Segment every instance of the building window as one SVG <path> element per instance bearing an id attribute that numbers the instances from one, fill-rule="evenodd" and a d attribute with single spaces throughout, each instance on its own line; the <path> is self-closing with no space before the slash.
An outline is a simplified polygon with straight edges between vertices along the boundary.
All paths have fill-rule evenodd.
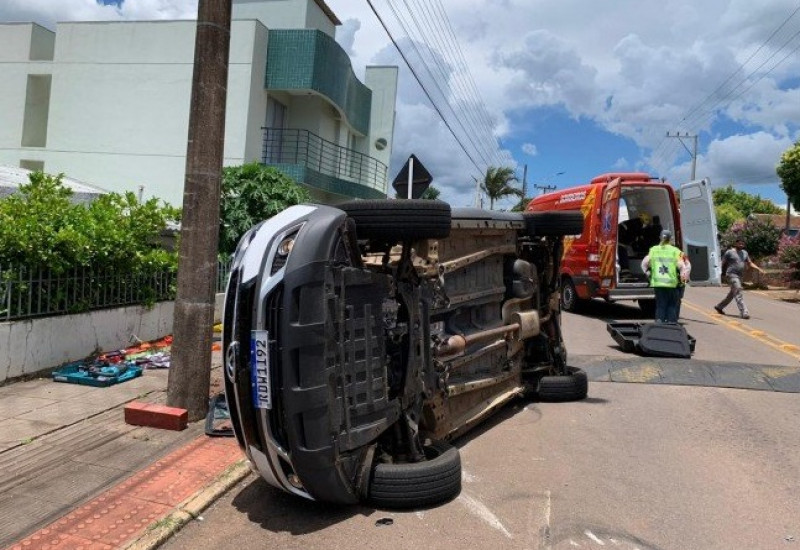
<path id="1" fill-rule="evenodd" d="M 32 171 L 39 171 L 44 172 L 44 161 L 23 159 L 19 161 L 20 168 Z"/>
<path id="2" fill-rule="evenodd" d="M 45 147 L 46 143 L 52 75 L 28 75 L 27 82 L 26 99 L 23 123 L 23 130 L 21 143 L 22 147 Z"/>
<path id="3" fill-rule="evenodd" d="M 265 127 L 273 130 L 269 132 L 270 138 L 265 145 L 264 156 L 264 163 L 280 163 L 284 162 L 282 158 L 283 154 L 283 140 L 284 138 L 282 130 L 286 129 L 287 121 L 287 107 L 283 104 L 275 100 L 271 97 L 268 97 Z"/>

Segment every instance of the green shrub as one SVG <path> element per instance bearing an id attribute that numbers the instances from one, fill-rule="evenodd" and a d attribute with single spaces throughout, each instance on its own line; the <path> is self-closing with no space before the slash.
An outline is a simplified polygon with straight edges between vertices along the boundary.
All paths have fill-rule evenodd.
<path id="1" fill-rule="evenodd" d="M 290 206 L 309 201 L 310 197 L 308 191 L 296 183 L 292 179 L 273 167 L 267 167 L 258 163 L 251 163 L 234 167 L 224 167 L 223 172 L 221 190 L 219 241 L 219 251 L 221 255 L 227 256 L 233 253 L 239 241 L 246 231 L 258 223 L 277 214 Z"/>
<path id="2" fill-rule="evenodd" d="M 30 173 L 29 183 L 21 185 L 18 192 L 0 201 L 0 264 L 4 267 L 11 265 L 30 270 L 48 270 L 57 274 L 80 266 L 101 268 L 109 271 L 138 272 L 176 268 L 177 256 L 160 248 L 156 240 L 169 219 L 175 219 L 178 211 L 168 205 L 159 205 L 158 198 L 139 203 L 133 193 L 102 195 L 88 205 L 70 203 L 72 191 L 62 184 L 63 175 L 54 176 L 38 172 Z"/>
<path id="3" fill-rule="evenodd" d="M 773 255 L 778 251 L 778 245 L 781 233 L 779 229 L 769 222 L 765 222 L 754 219 L 749 219 L 744 223 L 736 223 L 731 226 L 728 231 L 723 234 L 722 241 L 725 246 L 732 246 L 736 240 L 741 239 L 744 241 L 746 249 L 754 260 Z"/>
<path id="4" fill-rule="evenodd" d="M 715 206 L 715 210 L 718 232 L 722 234 L 728 231 L 735 222 L 744 219 L 744 215 L 733 204 L 725 203 Z"/>

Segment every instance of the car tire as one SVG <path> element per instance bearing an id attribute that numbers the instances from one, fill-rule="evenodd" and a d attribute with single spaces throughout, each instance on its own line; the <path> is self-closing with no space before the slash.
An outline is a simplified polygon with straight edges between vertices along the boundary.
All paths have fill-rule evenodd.
<path id="1" fill-rule="evenodd" d="M 436 200 L 411 199 L 413 200 L 367 200 L 351 201 L 336 206 L 344 211 L 355 221 L 358 239 L 379 240 L 392 243 L 407 240 L 437 239 L 449 237 L 451 226 L 451 209 L 448 203 Z"/>
<path id="2" fill-rule="evenodd" d="M 573 235 L 577 235 L 583 232 L 584 220 L 581 211 L 554 211 L 552 212 L 528 212 L 524 213 L 525 224 L 526 228 L 526 234 L 531 237 L 541 236 L 542 237 L 554 237 Z"/>
<path id="3" fill-rule="evenodd" d="M 643 314 L 652 319 L 655 315 L 656 307 L 656 303 L 654 299 L 645 299 L 643 300 L 637 300 L 638 305 Z"/>
<path id="4" fill-rule="evenodd" d="M 569 374 L 563 375 L 550 375 L 541 377 L 538 384 L 538 388 L 536 394 L 539 401 L 552 402 L 564 402 L 581 400 L 587 397 L 588 393 L 588 380 L 585 372 L 579 368 L 573 367 L 567 367 Z"/>
<path id="5" fill-rule="evenodd" d="M 369 488 L 369 502 L 375 506 L 385 508 L 410 508 L 431 506 L 451 500 L 459 494 L 461 489 L 461 464 L 458 449 L 445 442 L 435 441 L 424 447 L 427 460 L 414 463 L 398 463 L 386 464 L 380 463 L 375 466 Z"/>
<path id="6" fill-rule="evenodd" d="M 561 294 L 561 307 L 563 311 L 571 312 L 575 312 L 579 310 L 582 304 L 582 300 L 579 297 L 572 279 L 568 277 L 564 277 L 562 281 Z"/>

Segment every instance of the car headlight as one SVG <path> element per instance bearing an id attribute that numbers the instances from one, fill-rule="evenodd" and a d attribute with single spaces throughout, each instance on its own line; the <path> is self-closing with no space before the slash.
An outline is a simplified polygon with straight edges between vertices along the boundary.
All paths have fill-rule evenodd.
<path id="1" fill-rule="evenodd" d="M 277 273 L 280 269 L 284 267 L 293 248 L 299 229 L 281 238 L 277 245 L 270 269 L 270 275 Z"/>

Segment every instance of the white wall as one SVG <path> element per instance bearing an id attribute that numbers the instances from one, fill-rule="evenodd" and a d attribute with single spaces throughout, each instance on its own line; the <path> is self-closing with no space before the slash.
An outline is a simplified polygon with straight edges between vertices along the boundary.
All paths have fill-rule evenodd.
<path id="1" fill-rule="evenodd" d="M 51 369 L 66 363 L 83 359 L 99 351 L 108 352 L 130 346 L 132 334 L 144 341 L 156 340 L 172 333 L 173 324 L 174 302 L 159 302 L 151 309 L 138 306 L 104 310 L 80 314 L 10 322 L 0 322 L 0 384 L 7 379 Z M 221 322 L 224 303 L 224 293 L 217 293 L 215 298 L 214 323 Z"/>
<path id="2" fill-rule="evenodd" d="M 307 0 L 308 4 L 306 18 L 303 27 L 311 29 L 318 29 L 332 37 L 335 37 L 336 26 L 314 0 Z"/>
<path id="3" fill-rule="evenodd" d="M 18 166 L 21 159 L 43 160 L 47 172 L 62 173 L 112 191 L 137 191 L 139 185 L 145 185 L 145 197 L 157 196 L 175 205 L 182 205 L 195 35 L 195 21 L 63 23 L 58 26 L 54 63 L 0 63 L 0 114 L 5 124 L 0 125 L 0 163 Z M 225 164 L 236 164 L 260 158 L 260 132 L 266 100 L 263 89 L 266 51 L 266 29 L 256 21 L 234 21 L 232 26 L 226 122 Z M 53 74 L 46 148 L 24 148 L 20 146 L 27 76 L 45 71 Z M 2 26 L 5 35 L 22 34 L 12 26 Z"/>
<path id="4" fill-rule="evenodd" d="M 288 127 L 306 129 L 315 134 L 320 135 L 321 131 L 322 120 L 326 113 L 329 112 L 327 103 L 318 97 L 313 95 L 306 95 L 302 96 L 294 96 L 288 110 Z M 331 139 L 330 136 L 325 139 Z"/>
<path id="5" fill-rule="evenodd" d="M 293 29 L 312 28 L 320 30 L 333 37 L 335 36 L 335 25 L 319 7 L 314 0 L 234 0 L 232 13 L 233 19 L 257 19 L 270 29 Z"/>
<path id="6" fill-rule="evenodd" d="M 149 309 L 139 306 L 23 321 L 0 323 L 0 381 L 53 368 L 68 362 L 80 360 L 93 354 L 97 351 L 110 351 L 130 346 L 132 334 L 144 341 L 157 340 L 172 333 L 174 302 L 162 302 Z"/>
<path id="7" fill-rule="evenodd" d="M 0 24 L 0 44 L 2 44 L 2 48 L 0 48 L 0 63 L 7 62 L 15 62 L 28 61 L 30 58 L 30 51 L 33 23 L 8 23 L 6 24 Z"/>
<path id="8" fill-rule="evenodd" d="M 31 23 L 24 24 L 0 24 L 0 79 L 0 163 L 18 166 L 20 158 L 29 158 L 17 154 L 17 150 L 21 148 L 27 89 L 28 75 L 51 75 L 52 65 L 49 61 L 30 61 L 30 57 L 40 57 L 47 52 L 47 44 L 52 42 L 54 34 L 50 31 Z"/>
<path id="9" fill-rule="evenodd" d="M 395 118 L 395 109 L 397 90 L 398 68 L 394 66 L 372 66 L 365 69 L 365 83 L 372 91 L 372 99 L 370 125 L 366 154 L 380 161 L 388 167 L 390 164 L 390 160 L 393 143 L 393 137 Z M 382 138 L 387 141 L 387 147 L 380 151 L 375 145 L 377 139 Z"/>

